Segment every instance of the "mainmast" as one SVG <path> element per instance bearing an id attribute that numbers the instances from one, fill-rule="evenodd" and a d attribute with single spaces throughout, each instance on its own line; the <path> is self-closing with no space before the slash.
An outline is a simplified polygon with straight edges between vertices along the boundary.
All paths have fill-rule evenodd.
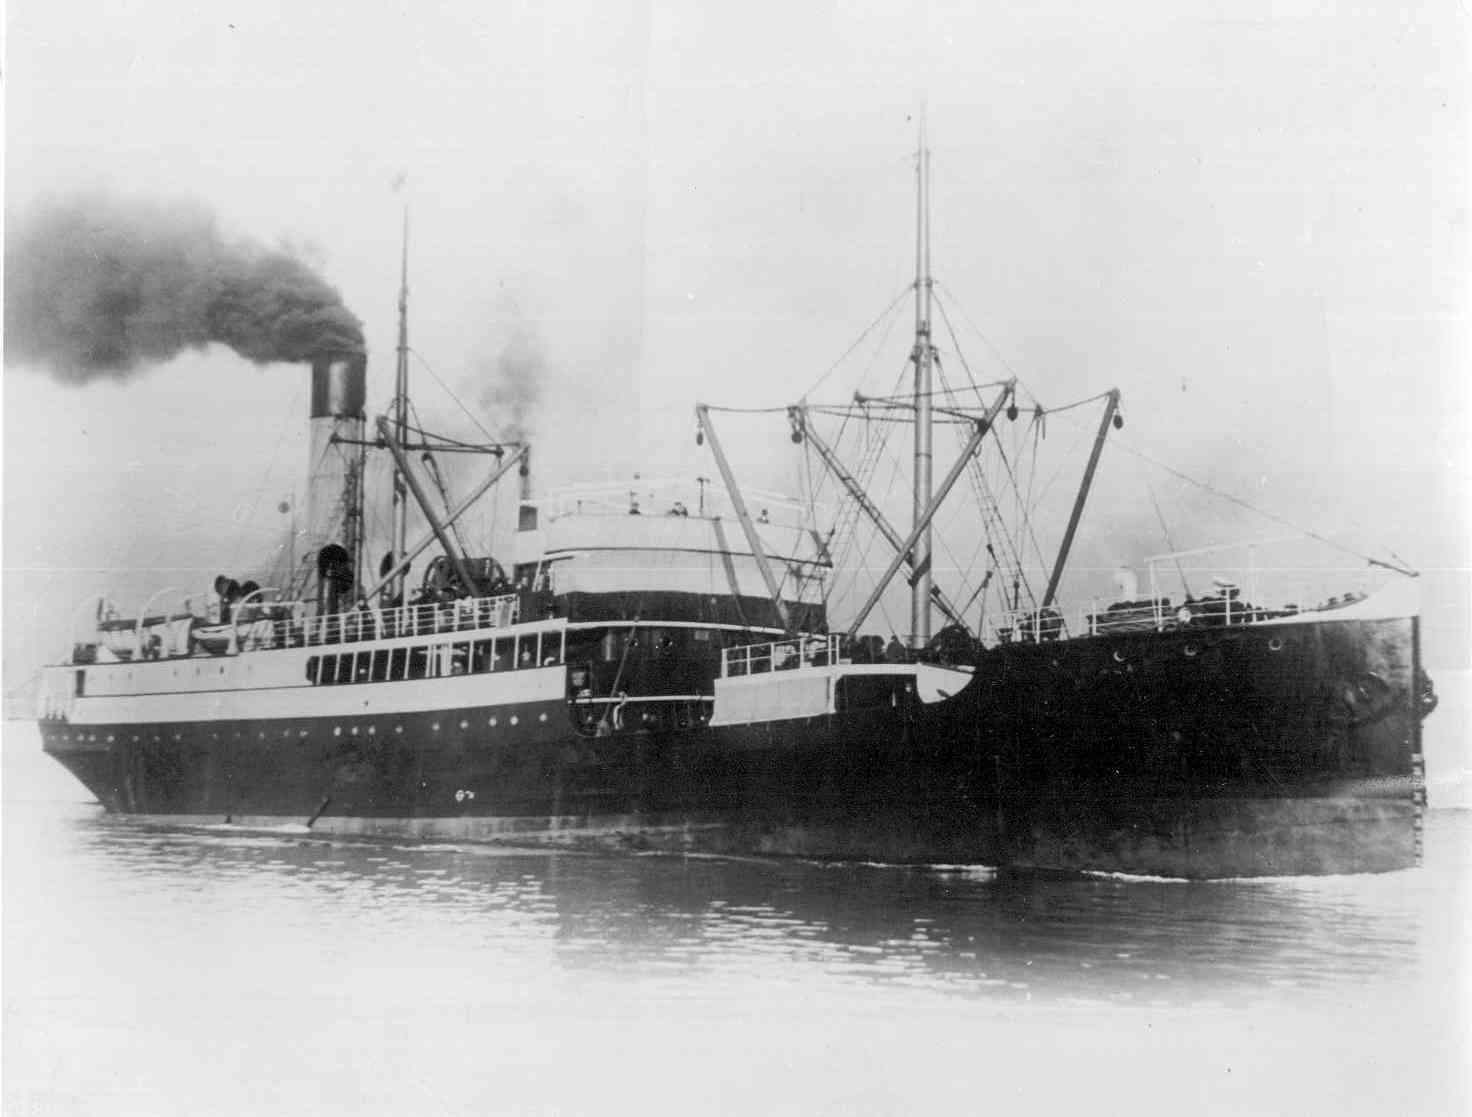
<path id="1" fill-rule="evenodd" d="M 408 418 L 408 327 L 407 312 L 408 294 L 407 271 L 409 228 L 409 209 L 406 201 L 403 209 L 401 263 L 401 283 L 398 305 L 398 335 L 394 406 L 394 436 L 400 446 L 407 442 Z M 407 543 L 408 495 L 405 478 L 402 471 L 396 470 L 393 475 L 393 537 L 390 567 L 398 565 L 404 557 Z M 388 589 L 389 596 L 402 602 L 406 571 L 397 576 Z"/>
<path id="2" fill-rule="evenodd" d="M 912 356 L 915 367 L 914 395 L 916 412 L 913 469 L 913 512 L 912 527 L 918 534 L 913 550 L 910 639 L 912 647 L 920 648 L 928 643 L 931 635 L 932 555 L 932 535 L 927 513 L 932 497 L 933 436 L 931 394 L 933 349 L 931 343 L 932 280 L 930 266 L 929 166 L 930 154 L 927 144 L 925 116 L 922 107 L 917 158 L 916 293 L 915 341 Z"/>

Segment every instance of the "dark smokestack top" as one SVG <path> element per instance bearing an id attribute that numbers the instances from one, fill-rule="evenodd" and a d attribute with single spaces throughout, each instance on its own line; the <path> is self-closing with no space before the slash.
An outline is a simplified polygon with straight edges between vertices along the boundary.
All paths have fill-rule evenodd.
<path id="1" fill-rule="evenodd" d="M 363 417 L 366 394 L 366 353 L 325 353 L 313 358 L 311 364 L 312 376 L 310 414 L 311 419 L 330 417 Z"/>

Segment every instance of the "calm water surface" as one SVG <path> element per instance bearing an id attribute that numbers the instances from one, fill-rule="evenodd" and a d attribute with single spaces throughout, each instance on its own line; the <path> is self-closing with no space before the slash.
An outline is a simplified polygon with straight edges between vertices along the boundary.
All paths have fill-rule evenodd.
<path id="1" fill-rule="evenodd" d="M 1423 868 L 1387 876 L 1198 884 L 1102 879 L 999 878 L 980 870 L 513 853 L 464 847 L 333 842 L 302 833 L 182 832 L 145 828 L 103 815 L 36 751 L 34 736 L 11 730 L 4 745 L 4 1113 L 429 1113 L 1464 1113 L 1468 1108 L 1468 875 L 1472 862 L 1472 813 L 1432 812 Z"/>

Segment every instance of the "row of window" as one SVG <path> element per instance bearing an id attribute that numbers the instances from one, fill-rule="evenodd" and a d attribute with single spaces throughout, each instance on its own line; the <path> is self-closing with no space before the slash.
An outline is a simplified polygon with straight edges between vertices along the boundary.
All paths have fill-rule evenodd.
<path id="1" fill-rule="evenodd" d="M 428 678 L 558 665 L 564 659 L 563 634 L 558 632 L 524 634 L 472 641 L 462 641 L 308 657 L 306 668 L 306 679 L 315 686 Z"/>

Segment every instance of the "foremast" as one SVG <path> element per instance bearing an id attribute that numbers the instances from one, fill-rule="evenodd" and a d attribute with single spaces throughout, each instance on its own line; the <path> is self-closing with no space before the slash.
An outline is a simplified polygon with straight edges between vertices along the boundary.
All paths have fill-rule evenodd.
<path id="1" fill-rule="evenodd" d="M 406 443 L 408 428 L 408 290 L 407 274 L 409 227 L 409 207 L 405 202 L 402 220 L 401 281 L 398 303 L 398 332 L 393 421 L 394 438 L 401 447 Z M 403 562 L 407 545 L 408 503 L 409 497 L 404 470 L 396 469 L 393 474 L 392 490 L 393 536 L 391 553 L 386 566 L 392 571 Z M 407 575 L 405 571 L 393 577 L 387 587 L 388 597 L 401 601 Z"/>
<path id="2" fill-rule="evenodd" d="M 930 153 L 928 147 L 925 118 L 922 110 L 916 163 L 917 185 L 915 310 L 915 339 L 911 357 L 915 366 L 914 387 L 915 419 L 913 462 L 913 496 L 912 529 L 916 537 L 912 555 L 910 644 L 915 649 L 926 647 L 931 637 L 932 559 L 932 534 L 927 511 L 932 501 L 933 480 L 932 372 L 934 355 L 931 339 L 932 289 L 930 250 L 929 181 Z"/>

